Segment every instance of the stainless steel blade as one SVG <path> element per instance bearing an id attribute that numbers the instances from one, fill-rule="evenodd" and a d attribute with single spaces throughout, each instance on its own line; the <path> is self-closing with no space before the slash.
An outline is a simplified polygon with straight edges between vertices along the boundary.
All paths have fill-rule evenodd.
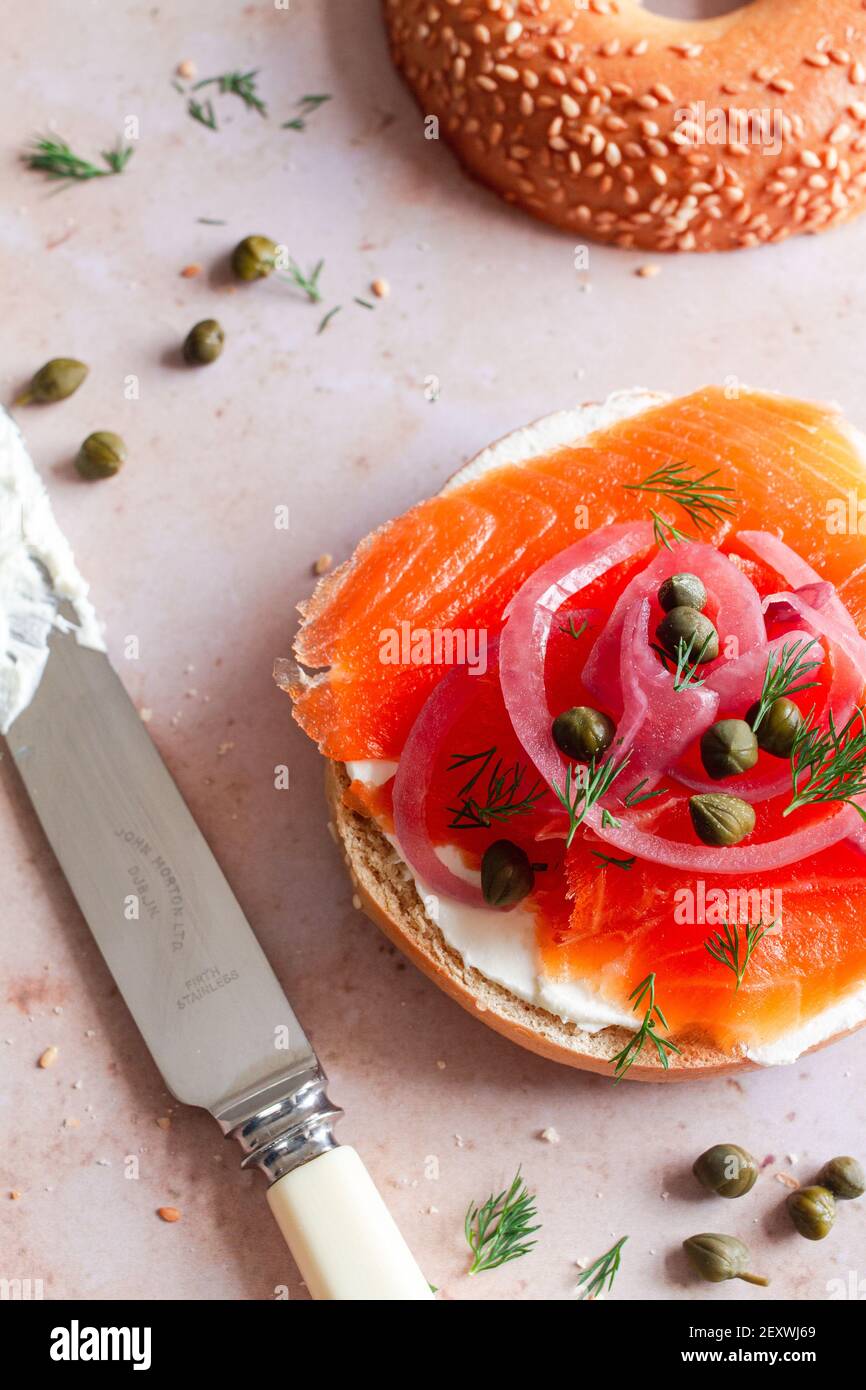
<path id="1" fill-rule="evenodd" d="M 16 720 L 6 739 L 43 827 L 118 986 L 170 1090 L 180 1101 L 207 1108 L 228 1128 L 286 1091 L 286 1080 L 317 1070 L 317 1059 L 228 884 L 105 654 L 79 646 L 71 634 L 54 632 L 44 676 L 30 705 Z"/>

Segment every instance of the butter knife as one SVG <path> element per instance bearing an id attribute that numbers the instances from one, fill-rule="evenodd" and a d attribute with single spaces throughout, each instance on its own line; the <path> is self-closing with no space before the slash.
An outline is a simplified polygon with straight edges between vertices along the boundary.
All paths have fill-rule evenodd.
<path id="1" fill-rule="evenodd" d="M 243 1150 L 242 1165 L 258 1167 L 266 1177 L 268 1203 L 313 1298 L 329 1300 L 425 1300 L 433 1295 L 357 1153 L 334 1139 L 334 1123 L 342 1112 L 328 1100 L 324 1072 L 240 907 L 106 655 L 77 642 L 73 631 L 53 630 L 44 670 L 33 698 L 6 732 L 9 749 L 52 847 L 111 972 L 170 1092 L 181 1102 L 206 1109 Z"/>

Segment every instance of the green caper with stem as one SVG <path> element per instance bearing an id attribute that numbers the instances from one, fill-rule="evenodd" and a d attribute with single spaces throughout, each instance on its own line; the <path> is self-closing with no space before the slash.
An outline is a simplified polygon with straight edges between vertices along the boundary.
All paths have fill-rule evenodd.
<path id="1" fill-rule="evenodd" d="M 789 757 L 797 733 L 802 723 L 802 716 L 797 706 L 787 697 L 779 697 L 771 704 L 758 725 L 755 733 L 759 747 L 774 756 L 785 758 Z M 753 729 L 761 706 L 757 702 L 747 710 L 746 720 Z"/>
<path id="2" fill-rule="evenodd" d="M 768 1286 L 769 1280 L 765 1277 L 750 1273 L 747 1267 L 751 1260 L 749 1249 L 744 1242 L 733 1236 L 715 1233 L 701 1233 L 683 1241 L 683 1248 L 692 1266 L 701 1278 L 709 1282 L 720 1282 L 738 1278 L 755 1285 Z"/>
<path id="3" fill-rule="evenodd" d="M 703 765 L 709 776 L 715 780 L 738 775 L 754 767 L 758 759 L 758 742 L 748 723 L 739 719 L 725 719 L 715 723 L 706 730 L 700 739 L 700 752 Z"/>
<path id="4" fill-rule="evenodd" d="M 836 1200 L 832 1191 L 822 1185 L 809 1185 L 789 1194 L 786 1200 L 787 1209 L 798 1232 L 807 1239 L 815 1241 L 823 1239 L 828 1235 L 834 1224 L 836 1213 Z"/>
<path id="5" fill-rule="evenodd" d="M 681 641 L 687 646 L 691 642 L 690 660 L 703 664 L 715 660 L 719 653 L 719 640 L 717 631 L 710 619 L 696 609 L 688 606 L 681 605 L 671 608 L 656 629 L 656 637 L 666 652 L 675 659 L 678 654 L 678 648 Z"/>
<path id="6" fill-rule="evenodd" d="M 231 266 L 236 277 L 243 281 L 251 281 L 269 276 L 275 268 L 278 245 L 269 238 L 259 235 L 246 236 L 235 248 L 231 257 Z"/>
<path id="7" fill-rule="evenodd" d="M 507 839 L 501 839 L 491 844 L 483 854 L 481 868 L 481 886 L 485 901 L 492 906 L 502 908 L 513 906 L 524 899 L 532 890 L 534 885 L 534 872 L 532 864 L 523 849 Z"/>
<path id="8" fill-rule="evenodd" d="M 81 477 L 89 481 L 105 479 L 114 476 L 120 469 L 126 457 L 126 447 L 120 436 L 110 431 L 98 431 L 89 435 L 84 441 L 75 460 L 76 468 Z"/>
<path id="9" fill-rule="evenodd" d="M 703 1187 L 725 1198 L 737 1198 L 749 1192 L 755 1184 L 758 1174 L 758 1163 L 746 1150 L 735 1144 L 724 1143 L 713 1146 L 700 1155 L 693 1165 L 693 1173 Z"/>
<path id="10" fill-rule="evenodd" d="M 216 319 L 206 319 L 197 323 L 189 332 L 183 346 L 183 354 L 186 361 L 194 365 L 202 365 L 211 363 L 217 359 L 222 352 L 225 338 L 224 330 Z"/>
<path id="11" fill-rule="evenodd" d="M 552 727 L 553 738 L 561 752 L 575 761 L 587 763 L 603 754 L 613 741 L 616 726 L 608 716 L 593 708 L 580 706 L 572 708 L 560 714 L 554 719 Z"/>
<path id="12" fill-rule="evenodd" d="M 698 576 L 689 572 L 673 574 L 661 584 L 658 593 L 658 601 L 665 612 L 680 606 L 689 607 L 699 611 L 703 610 L 707 601 L 707 593 L 704 585 Z"/>
<path id="13" fill-rule="evenodd" d="M 15 406 L 33 403 L 51 403 L 68 398 L 76 391 L 88 375 L 88 367 L 78 360 L 69 358 L 56 358 L 48 361 L 34 374 L 28 386 L 14 401 Z"/>
<path id="14" fill-rule="evenodd" d="M 828 1161 L 822 1168 L 818 1178 L 818 1183 L 832 1192 L 836 1200 L 853 1200 L 862 1196 L 866 1190 L 866 1175 L 862 1166 L 857 1160 L 849 1156 L 839 1156 Z"/>
<path id="15" fill-rule="evenodd" d="M 709 846 L 729 847 L 737 844 L 754 831 L 756 818 L 753 807 L 742 799 L 723 793 L 706 793 L 693 796 L 689 799 L 689 811 L 694 829 L 701 841 Z"/>

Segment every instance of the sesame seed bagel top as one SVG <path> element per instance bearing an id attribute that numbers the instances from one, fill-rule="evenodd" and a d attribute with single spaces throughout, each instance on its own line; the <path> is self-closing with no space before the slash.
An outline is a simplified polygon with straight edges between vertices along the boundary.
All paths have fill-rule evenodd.
<path id="1" fill-rule="evenodd" d="M 429 121 L 425 134 L 446 138 L 466 168 L 512 203 L 579 236 L 652 251 L 705 251 L 753 247 L 801 232 L 820 231 L 860 213 L 866 200 L 866 0 L 758 0 L 720 18 L 685 23 L 648 13 L 634 0 L 384 0 L 393 56 Z"/>

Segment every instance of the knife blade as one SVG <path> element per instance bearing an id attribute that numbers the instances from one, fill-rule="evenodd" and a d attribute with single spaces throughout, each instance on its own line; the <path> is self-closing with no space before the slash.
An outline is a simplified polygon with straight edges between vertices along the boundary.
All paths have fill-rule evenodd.
<path id="1" fill-rule="evenodd" d="M 78 644 L 73 631 L 52 631 L 47 661 L 33 698 L 7 731 L 7 744 L 46 834 L 106 962 L 170 1091 L 180 1101 L 207 1109 L 269 1179 L 268 1200 L 314 1297 L 337 1299 L 429 1299 L 431 1292 L 356 1153 L 336 1142 L 332 1125 L 341 1112 L 326 1098 L 326 1080 L 314 1052 L 237 901 L 105 653 Z"/>

